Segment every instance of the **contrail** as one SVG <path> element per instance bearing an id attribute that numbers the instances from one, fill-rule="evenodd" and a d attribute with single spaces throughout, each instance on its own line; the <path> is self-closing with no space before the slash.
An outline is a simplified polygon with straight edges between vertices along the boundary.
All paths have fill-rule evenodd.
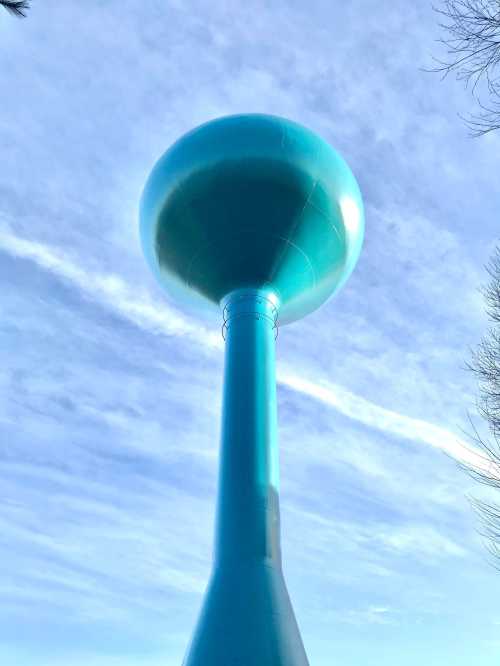
<path id="1" fill-rule="evenodd" d="M 45 270 L 76 286 L 86 298 L 96 301 L 118 312 L 139 327 L 149 331 L 154 330 L 170 336 L 188 337 L 208 347 L 221 351 L 225 347 L 219 331 L 215 332 L 188 320 L 163 302 L 159 307 L 146 292 L 140 293 L 135 286 L 133 290 L 118 275 L 87 272 L 61 251 L 40 243 L 22 238 L 12 233 L 7 226 L 0 228 L 0 247 L 9 255 L 32 261 Z M 444 452 L 461 462 L 491 474 L 495 472 L 490 461 L 476 448 L 469 446 L 454 434 L 445 429 L 425 421 L 409 417 L 382 407 L 350 392 L 338 385 L 324 381 L 311 381 L 297 375 L 284 364 L 278 364 L 277 377 L 279 383 L 332 407 L 344 415 L 365 425 L 411 440 L 422 442 Z"/>
<path id="2" fill-rule="evenodd" d="M 482 455 L 478 449 L 468 446 L 454 434 L 445 429 L 425 421 L 409 417 L 377 405 L 348 391 L 344 388 L 325 381 L 315 382 L 309 381 L 287 372 L 278 373 L 280 382 L 295 390 L 314 398 L 336 409 L 344 415 L 365 425 L 408 439 L 423 442 L 448 454 L 460 462 L 471 465 L 478 469 L 491 472 L 491 463 Z"/>

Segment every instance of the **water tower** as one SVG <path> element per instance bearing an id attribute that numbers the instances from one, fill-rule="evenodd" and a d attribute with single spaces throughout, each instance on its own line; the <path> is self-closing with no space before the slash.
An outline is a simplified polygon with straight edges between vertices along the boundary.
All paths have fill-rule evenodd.
<path id="1" fill-rule="evenodd" d="M 213 569 L 198 622 L 183 666 L 307 666 L 308 662 L 282 573 L 280 543 L 279 488 L 275 367 L 275 340 L 279 326 L 298 320 L 319 307 L 341 287 L 353 269 L 361 249 L 364 226 L 362 200 L 355 178 L 341 156 L 313 132 L 289 120 L 267 115 L 253 114 L 224 117 L 201 125 L 179 139 L 156 163 L 146 184 L 141 201 L 140 222 L 142 246 L 149 264 L 161 285 L 188 309 L 199 308 L 219 315 L 225 342 L 225 364 L 218 499 Z"/>

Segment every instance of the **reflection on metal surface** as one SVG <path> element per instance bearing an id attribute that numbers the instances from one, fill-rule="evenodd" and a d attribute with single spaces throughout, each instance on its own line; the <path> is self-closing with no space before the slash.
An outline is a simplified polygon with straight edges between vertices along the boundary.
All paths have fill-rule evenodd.
<path id="1" fill-rule="evenodd" d="M 340 289 L 352 271 L 360 252 L 364 231 L 363 208 L 359 188 L 347 164 L 325 141 L 297 123 L 272 116 L 253 114 L 219 119 L 198 127 L 177 141 L 157 162 L 146 184 L 141 203 L 141 240 L 148 263 L 161 285 L 184 303 L 185 309 L 198 308 L 208 314 L 222 310 L 225 357 L 219 484 L 213 569 L 198 622 L 183 666 L 307 666 L 308 662 L 286 587 L 281 566 L 279 496 L 279 468 L 275 368 L 275 340 L 279 326 L 294 321 L 313 311 Z"/>

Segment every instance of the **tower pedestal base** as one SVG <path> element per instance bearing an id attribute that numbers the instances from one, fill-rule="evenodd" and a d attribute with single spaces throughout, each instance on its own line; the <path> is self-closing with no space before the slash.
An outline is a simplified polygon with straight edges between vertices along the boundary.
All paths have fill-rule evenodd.
<path id="1" fill-rule="evenodd" d="M 214 572 L 210 581 L 199 620 L 183 666 L 309 666 L 281 569 L 263 562 L 228 567 Z"/>

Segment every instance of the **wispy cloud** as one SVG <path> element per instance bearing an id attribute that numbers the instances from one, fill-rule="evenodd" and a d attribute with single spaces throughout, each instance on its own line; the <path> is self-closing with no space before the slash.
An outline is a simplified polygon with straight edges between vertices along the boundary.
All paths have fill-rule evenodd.
<path id="1" fill-rule="evenodd" d="M 354 394 L 339 386 L 320 378 L 314 382 L 297 376 L 291 372 L 280 368 L 278 375 L 280 381 L 293 389 L 318 400 L 337 410 L 350 418 L 366 425 L 410 440 L 422 442 L 442 451 L 461 461 L 466 462 L 479 468 L 486 468 L 489 464 L 478 450 L 470 447 L 455 435 L 445 429 L 422 420 L 412 418 L 387 409 L 366 400 L 362 397 Z"/>
<path id="2" fill-rule="evenodd" d="M 344 665 L 371 663 L 386 638 L 385 663 L 418 665 L 423 650 L 437 659 L 432 632 L 413 631 L 420 616 L 432 609 L 432 623 L 447 651 L 444 660 L 459 666 L 491 664 L 492 650 L 480 651 L 496 627 L 476 617 L 497 617 L 497 580 L 480 557 L 464 492 L 472 485 L 447 456 L 463 460 L 469 453 L 455 426 L 475 390 L 460 367 L 466 348 L 479 340 L 484 323 L 482 302 L 476 290 L 498 229 L 498 138 L 469 142 L 454 111 L 466 112 L 467 95 L 452 81 L 439 82 L 417 68 L 427 63 L 438 29 L 429 4 L 365 0 L 361 3 L 239 3 L 169 0 L 68 3 L 50 0 L 34 4 L 28 22 L 1 21 L 0 140 L 2 175 L 0 206 L 1 340 L 0 403 L 0 560 L 0 664 L 163 666 L 181 663 L 210 570 L 223 354 L 219 322 L 206 320 L 156 291 L 138 250 L 136 207 L 146 177 L 159 152 L 196 124 L 224 114 L 257 111 L 288 116 L 316 130 L 345 156 L 359 182 L 368 213 L 365 243 L 357 270 L 336 300 L 281 333 L 278 350 L 283 548 L 289 587 L 312 664 L 328 666 L 334 653 Z M 454 638 L 473 634 L 473 656 Z"/>
<path id="3" fill-rule="evenodd" d="M 299 525 L 301 535 L 307 535 L 315 542 L 309 549 L 309 557 L 320 550 L 324 556 L 340 547 L 351 552 L 356 558 L 358 562 L 369 568 L 376 567 L 377 575 L 391 575 L 391 572 L 380 566 L 390 558 L 402 557 L 414 559 L 422 563 L 435 564 L 442 559 L 467 557 L 467 551 L 457 543 L 428 524 L 416 522 L 396 525 L 379 519 L 368 522 L 353 518 L 348 521 L 328 517 L 304 510 L 297 506 L 286 507 L 293 515 L 294 524 Z"/>
<path id="4" fill-rule="evenodd" d="M 398 612 L 387 606 L 380 606 L 372 605 L 365 609 L 354 610 L 352 609 L 338 614 L 338 621 L 345 623 L 358 625 L 369 624 L 377 624 L 382 625 L 393 624 L 397 624 L 397 620 L 395 616 Z"/>
<path id="5" fill-rule="evenodd" d="M 65 254 L 46 245 L 19 237 L 11 232 L 5 223 L 0 229 L 0 247 L 12 256 L 32 261 L 45 270 L 72 284 L 88 299 L 95 300 L 125 317 L 141 328 L 176 336 L 188 337 L 195 342 L 218 351 L 223 350 L 223 342 L 219 331 L 212 331 L 176 312 L 165 303 L 158 305 L 145 293 L 131 288 L 119 275 L 91 272 L 77 265 L 76 261 Z M 445 429 L 422 420 L 409 417 L 375 404 L 345 389 L 322 378 L 311 380 L 299 376 L 281 362 L 277 370 L 278 381 L 287 387 L 321 402 L 350 418 L 363 424 L 407 439 L 424 443 L 444 452 L 456 459 L 482 469 L 488 469 L 491 465 L 477 450 L 469 446 L 457 436 Z"/>

